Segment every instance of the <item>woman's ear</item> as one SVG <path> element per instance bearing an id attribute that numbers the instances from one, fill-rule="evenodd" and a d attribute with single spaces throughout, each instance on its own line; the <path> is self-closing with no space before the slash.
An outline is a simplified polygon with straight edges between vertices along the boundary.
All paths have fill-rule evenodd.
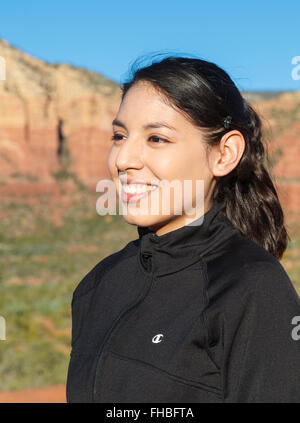
<path id="1" fill-rule="evenodd" d="M 245 149 L 245 141 L 243 136 L 241 132 L 236 130 L 231 131 L 226 133 L 222 138 L 219 144 L 214 146 L 211 150 L 209 157 L 211 170 L 214 176 L 223 176 L 231 172 L 238 164 L 242 156 Z"/>

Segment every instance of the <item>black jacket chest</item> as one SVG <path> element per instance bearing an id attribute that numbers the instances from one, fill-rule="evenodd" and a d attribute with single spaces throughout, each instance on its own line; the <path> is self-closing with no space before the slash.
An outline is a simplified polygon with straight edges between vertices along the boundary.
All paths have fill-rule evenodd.
<path id="1" fill-rule="evenodd" d="M 210 353 L 208 347 L 209 339 L 203 313 L 205 306 L 206 290 L 204 272 L 201 260 L 177 272 L 162 276 L 158 276 L 142 268 L 136 256 L 124 260 L 104 275 L 95 288 L 74 299 L 72 310 L 73 319 L 72 328 L 72 349 L 68 375 L 67 392 L 68 402 L 178 402 L 178 397 L 184 402 L 217 402 L 221 400 L 220 368 Z M 220 345 L 213 348 L 221 348 L 221 334 L 219 335 Z"/>

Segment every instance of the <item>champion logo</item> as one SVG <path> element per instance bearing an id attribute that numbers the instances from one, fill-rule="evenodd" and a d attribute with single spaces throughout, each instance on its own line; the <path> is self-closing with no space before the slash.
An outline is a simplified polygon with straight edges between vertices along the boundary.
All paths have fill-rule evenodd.
<path id="1" fill-rule="evenodd" d="M 158 334 L 156 335 L 152 338 L 152 342 L 154 343 L 158 343 L 161 342 L 164 335 L 162 334 Z"/>

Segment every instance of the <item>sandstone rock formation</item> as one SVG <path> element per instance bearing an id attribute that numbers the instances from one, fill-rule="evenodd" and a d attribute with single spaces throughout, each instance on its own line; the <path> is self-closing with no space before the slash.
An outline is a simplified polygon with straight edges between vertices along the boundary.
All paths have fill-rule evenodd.
<path id="1" fill-rule="evenodd" d="M 23 182 L 39 184 L 44 187 L 49 186 L 65 173 L 74 175 L 82 182 L 94 189 L 101 178 L 109 178 L 107 166 L 107 157 L 111 144 L 111 123 L 120 105 L 121 93 L 120 86 L 96 73 L 64 64 L 50 64 L 34 58 L 14 47 L 4 40 L 0 40 L 0 56 L 6 60 L 6 79 L 0 81 L 0 192 L 4 193 L 6 188 Z M 277 93 L 275 97 L 261 100 L 259 94 L 249 93 L 249 99 L 262 117 L 269 143 L 268 149 L 272 166 L 272 172 L 280 198 L 285 208 L 292 211 L 300 211 L 300 168 L 299 164 L 300 152 L 300 90 L 281 94 Z"/>
<path id="2" fill-rule="evenodd" d="M 117 111 L 120 101 L 120 86 L 95 73 L 63 64 L 59 65 L 48 64 L 34 58 L 10 45 L 5 40 L 0 40 L 0 56 L 4 57 L 6 62 L 6 80 L 0 82 L 0 181 L 22 177 L 30 181 L 48 182 L 53 179 L 53 175 L 68 166 L 68 171 L 73 172 L 83 181 L 93 183 L 108 174 L 106 163 L 106 159 L 110 144 L 111 122 Z"/>
<path id="3" fill-rule="evenodd" d="M 270 170 L 272 174 L 281 202 L 286 210 L 292 212 L 300 212 L 300 168 L 299 164 L 300 156 L 300 91 L 285 93 L 275 98 L 264 101 L 260 101 L 253 104 L 262 117 L 264 125 L 265 133 L 267 134 L 268 150 L 272 166 Z"/>

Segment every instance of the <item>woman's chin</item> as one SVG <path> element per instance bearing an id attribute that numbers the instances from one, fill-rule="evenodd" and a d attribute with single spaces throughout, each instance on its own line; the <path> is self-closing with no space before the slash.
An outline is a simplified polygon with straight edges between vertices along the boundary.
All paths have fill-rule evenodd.
<path id="1" fill-rule="evenodd" d="M 139 215 L 133 215 L 129 213 L 125 214 L 127 215 L 123 215 L 124 220 L 128 223 L 133 225 L 145 227 L 153 227 L 160 226 L 160 224 L 162 224 L 161 220 L 163 220 L 163 216 L 159 216 Z"/>

